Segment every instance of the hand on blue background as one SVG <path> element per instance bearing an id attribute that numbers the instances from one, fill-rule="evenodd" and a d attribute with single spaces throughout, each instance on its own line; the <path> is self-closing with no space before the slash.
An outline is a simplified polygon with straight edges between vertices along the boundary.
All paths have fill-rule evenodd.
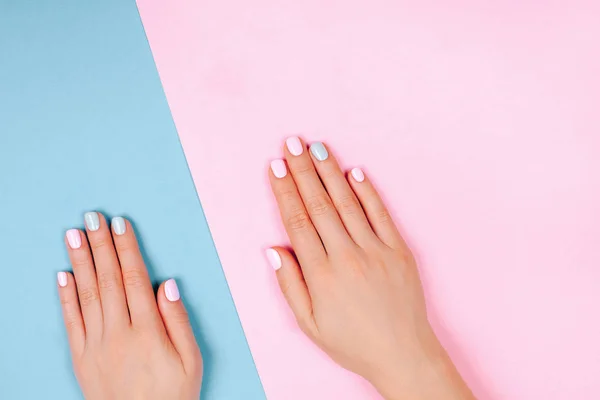
<path id="1" fill-rule="evenodd" d="M 76 229 L 68 230 L 65 239 L 74 273 L 59 272 L 57 277 L 60 297 L 75 373 L 85 398 L 90 400 L 171 399 L 198 399 L 200 395 L 202 372 L 202 358 L 175 280 L 170 279 L 161 284 L 156 297 L 131 224 L 122 217 L 113 218 L 111 228 L 102 214 L 90 212 L 85 215 L 86 233 Z"/>

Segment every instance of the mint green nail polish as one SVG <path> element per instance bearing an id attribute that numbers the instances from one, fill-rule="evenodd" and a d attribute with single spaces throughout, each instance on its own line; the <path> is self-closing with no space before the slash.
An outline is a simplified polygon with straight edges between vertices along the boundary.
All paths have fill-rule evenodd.
<path id="1" fill-rule="evenodd" d="M 84 218 L 86 226 L 89 231 L 96 231 L 99 229 L 100 225 L 99 217 L 98 213 L 94 212 L 87 212 L 89 213 L 85 213 Z"/>
<path id="2" fill-rule="evenodd" d="M 114 217 L 111 222 L 112 228 L 115 234 L 119 236 L 124 234 L 126 231 L 126 225 L 125 220 L 121 217 Z"/>
<path id="3" fill-rule="evenodd" d="M 322 161 L 326 160 L 328 158 L 328 154 L 327 150 L 324 145 L 320 142 L 315 142 L 317 143 L 314 143 L 310 146 L 310 150 L 313 155 L 317 160 Z"/>

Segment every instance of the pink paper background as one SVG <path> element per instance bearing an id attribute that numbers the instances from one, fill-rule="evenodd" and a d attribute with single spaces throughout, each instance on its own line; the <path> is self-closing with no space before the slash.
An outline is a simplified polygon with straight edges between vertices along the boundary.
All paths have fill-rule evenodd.
<path id="1" fill-rule="evenodd" d="M 419 258 L 433 321 L 440 336 L 480 399 L 600 399 L 600 35 L 600 4 L 596 1 L 482 1 L 422 2 L 366 0 L 234 1 L 137 0 L 180 136 L 260 375 L 269 399 L 284 400 L 378 398 L 365 382 L 335 366 L 305 339 L 296 327 L 261 251 L 265 246 L 287 243 L 265 178 L 269 159 L 280 156 L 284 137 L 301 132 L 307 140 L 325 140 L 348 168 L 361 165 L 380 187 Z"/>

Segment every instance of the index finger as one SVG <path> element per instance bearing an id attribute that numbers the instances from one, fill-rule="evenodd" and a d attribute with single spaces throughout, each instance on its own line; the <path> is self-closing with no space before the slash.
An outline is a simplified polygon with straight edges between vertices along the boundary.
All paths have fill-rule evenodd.
<path id="1" fill-rule="evenodd" d="M 310 280 L 311 270 L 319 265 L 323 265 L 327 260 L 327 256 L 322 242 L 309 216 L 293 179 L 288 172 L 286 164 L 284 160 L 275 160 L 271 162 L 271 166 L 269 174 L 271 186 L 279 207 L 282 220 L 306 279 Z"/>

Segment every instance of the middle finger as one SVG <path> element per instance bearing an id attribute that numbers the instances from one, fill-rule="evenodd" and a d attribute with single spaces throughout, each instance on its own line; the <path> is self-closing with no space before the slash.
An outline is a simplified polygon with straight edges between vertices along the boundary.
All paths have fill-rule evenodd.
<path id="1" fill-rule="evenodd" d="M 103 328 L 103 318 L 102 307 L 98 289 L 94 264 L 86 236 L 79 229 L 72 229 L 66 232 L 65 241 L 67 245 L 70 260 L 72 264 L 77 288 L 79 301 L 86 331 L 86 337 L 91 338 L 98 338 L 102 336 Z"/>
<path id="2" fill-rule="evenodd" d="M 287 139 L 285 149 L 285 156 L 289 166 L 290 170 L 306 208 L 315 227 L 326 249 L 331 250 L 342 245 L 350 245 L 352 242 L 339 216 L 316 171 L 313 163 L 304 143 L 298 137 L 292 137 Z"/>

